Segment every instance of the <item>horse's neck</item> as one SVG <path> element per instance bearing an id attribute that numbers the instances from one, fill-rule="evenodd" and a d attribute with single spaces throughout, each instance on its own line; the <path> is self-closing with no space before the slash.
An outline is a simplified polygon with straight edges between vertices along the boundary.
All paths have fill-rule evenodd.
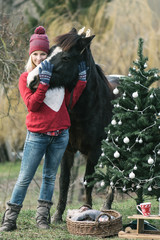
<path id="1" fill-rule="evenodd" d="M 84 122 L 89 121 L 93 121 L 93 116 L 94 116 L 99 112 L 100 108 L 104 115 L 105 116 L 109 111 L 109 119 L 112 106 L 111 108 L 112 93 L 111 88 L 110 90 L 107 84 L 108 83 L 105 83 L 104 79 L 98 79 L 98 77 L 93 74 L 91 74 L 87 82 L 86 88 L 85 89 L 74 108 L 72 109 L 70 113 L 71 121 L 77 124 L 76 127 L 82 128 Z"/>
<path id="2" fill-rule="evenodd" d="M 102 72 L 101 74 L 98 70 L 94 69 L 93 73 L 91 69 L 90 73 L 88 75 L 88 85 L 89 89 L 95 89 L 95 91 L 99 89 L 100 89 L 100 92 L 104 86 L 107 90 L 108 88 L 107 92 L 112 92 L 114 88 L 114 86 L 112 86 L 104 74 L 104 77 Z"/>

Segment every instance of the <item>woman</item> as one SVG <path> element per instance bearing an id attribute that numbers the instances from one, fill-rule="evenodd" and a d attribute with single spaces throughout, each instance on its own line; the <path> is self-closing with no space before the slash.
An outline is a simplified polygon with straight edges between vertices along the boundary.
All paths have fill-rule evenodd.
<path id="1" fill-rule="evenodd" d="M 28 114 L 26 118 L 27 134 L 24 146 L 23 155 L 19 176 L 12 193 L 11 199 L 7 204 L 8 206 L 3 217 L 1 231 L 10 231 L 17 228 L 16 223 L 17 218 L 20 211 L 29 185 L 32 180 L 37 169 L 42 159 L 43 155 L 45 155 L 43 166 L 43 174 L 36 216 L 37 227 L 48 230 L 50 221 L 50 209 L 52 205 L 52 199 L 57 171 L 61 160 L 68 143 L 69 135 L 70 120 L 66 105 L 69 105 L 70 99 L 70 93 L 66 88 L 63 96 L 61 90 L 59 95 L 54 96 L 49 98 L 52 102 L 48 105 L 48 100 L 46 101 L 49 84 L 52 72 L 54 66 L 49 62 L 45 61 L 49 52 L 49 43 L 48 38 L 43 27 L 39 26 L 31 37 L 30 40 L 29 59 L 26 68 L 26 72 L 22 73 L 19 80 L 19 89 L 23 100 L 28 110 Z M 72 106 L 73 107 L 83 91 L 86 85 L 86 67 L 83 61 L 79 67 L 79 79 L 73 93 Z M 35 91 L 31 91 L 27 86 L 27 76 L 40 62 L 39 74 L 40 82 Z M 54 109 L 54 100 L 58 98 L 60 98 L 58 108 Z"/>

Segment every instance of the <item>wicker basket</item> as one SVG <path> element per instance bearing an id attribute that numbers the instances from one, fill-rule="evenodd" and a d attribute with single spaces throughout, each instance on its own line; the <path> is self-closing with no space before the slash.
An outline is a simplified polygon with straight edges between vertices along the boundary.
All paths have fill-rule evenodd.
<path id="1" fill-rule="evenodd" d="M 105 210 L 107 211 L 102 211 L 102 215 L 101 213 L 96 220 L 97 221 L 74 221 L 67 217 L 67 226 L 69 233 L 76 235 L 88 235 L 102 237 L 106 237 L 115 235 L 119 234 L 117 233 L 122 230 L 122 216 L 117 212 L 113 210 Z M 107 215 L 109 218 L 109 220 L 107 221 L 101 222 L 99 221 L 99 217 L 103 215 Z M 111 215 L 115 217 L 115 219 L 111 219 Z"/>

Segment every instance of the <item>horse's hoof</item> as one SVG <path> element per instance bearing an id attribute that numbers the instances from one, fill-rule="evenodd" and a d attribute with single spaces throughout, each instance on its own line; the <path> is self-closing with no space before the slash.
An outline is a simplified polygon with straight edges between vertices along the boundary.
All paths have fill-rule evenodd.
<path id="1" fill-rule="evenodd" d="M 51 218 L 51 223 L 63 223 L 63 221 L 62 216 L 61 216 L 56 212 Z"/>

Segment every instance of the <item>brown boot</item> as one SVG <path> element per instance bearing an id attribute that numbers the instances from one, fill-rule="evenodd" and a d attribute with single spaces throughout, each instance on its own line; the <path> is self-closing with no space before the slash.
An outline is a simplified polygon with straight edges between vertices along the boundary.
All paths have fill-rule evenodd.
<path id="1" fill-rule="evenodd" d="M 42 229 L 49 229 L 50 227 L 49 228 L 50 220 L 50 209 L 53 204 L 52 202 L 48 201 L 38 200 L 38 204 L 37 209 L 36 218 L 37 226 Z"/>
<path id="2" fill-rule="evenodd" d="M 16 229 L 17 229 L 16 222 L 18 215 L 22 207 L 22 205 L 13 204 L 8 202 L 7 204 L 8 206 L 3 216 L 2 222 L 2 226 L 0 228 L 0 232 L 7 231 L 12 231 Z"/>

